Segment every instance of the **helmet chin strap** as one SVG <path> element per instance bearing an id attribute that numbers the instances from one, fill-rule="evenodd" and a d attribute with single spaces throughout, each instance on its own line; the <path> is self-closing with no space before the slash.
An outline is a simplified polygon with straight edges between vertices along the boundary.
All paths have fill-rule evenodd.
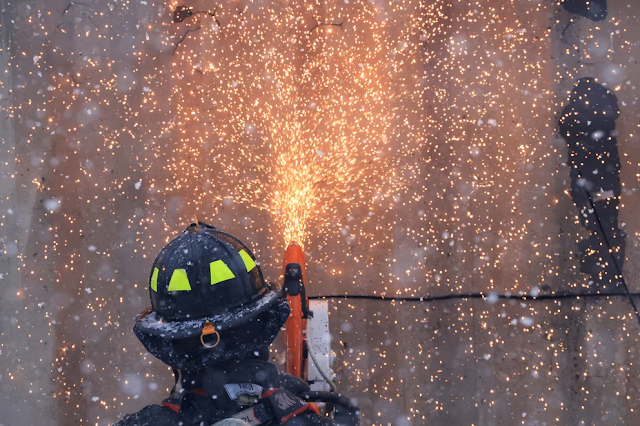
<path id="1" fill-rule="evenodd" d="M 170 394 L 175 394 L 173 393 L 177 390 L 179 391 L 182 386 L 182 375 L 181 371 L 177 369 L 172 367 L 172 371 L 174 375 L 175 382 Z"/>

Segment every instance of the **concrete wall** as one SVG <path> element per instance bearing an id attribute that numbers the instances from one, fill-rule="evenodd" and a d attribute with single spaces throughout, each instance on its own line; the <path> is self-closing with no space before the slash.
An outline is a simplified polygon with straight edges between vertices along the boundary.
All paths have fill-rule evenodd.
<path id="1" fill-rule="evenodd" d="M 200 145 L 180 145 L 208 128 L 199 119 L 159 136 L 158 129 L 180 121 L 182 108 L 197 107 L 200 99 L 188 94 L 196 86 L 216 94 L 212 80 L 192 73 L 187 80 L 164 78 L 157 70 L 176 74 L 209 48 L 212 22 L 181 45 L 190 54 L 172 56 L 173 47 L 190 24 L 170 26 L 167 5 L 152 2 L 72 4 L 62 0 L 11 2 L 2 2 L 1 155 L 0 364 L 3 412 L 0 424 L 104 424 L 165 397 L 173 381 L 167 368 L 147 354 L 130 331 L 134 315 L 148 305 L 147 271 L 156 252 L 194 213 L 252 242 L 269 278 L 278 279 L 281 242 L 272 234 L 274 220 L 263 211 L 238 203 L 215 204 L 211 194 L 195 200 L 194 194 L 221 178 L 208 165 L 210 151 L 230 155 L 212 139 Z M 411 13 L 428 17 L 412 40 L 423 42 L 401 75 L 417 96 L 396 105 L 409 121 L 390 138 L 393 150 L 414 149 L 398 162 L 397 175 L 410 177 L 394 197 L 379 203 L 333 203 L 306 242 L 311 294 L 376 294 L 417 296 L 472 292 L 516 293 L 613 290 L 621 288 L 594 289 L 579 269 L 577 244 L 586 234 L 570 196 L 566 142 L 555 134 L 556 121 L 575 79 L 596 76 L 616 92 L 622 113 L 617 123 L 623 193 L 619 224 L 628 234 L 624 275 L 631 292 L 639 289 L 637 266 L 639 224 L 636 218 L 639 150 L 633 148 L 639 137 L 637 6 L 618 0 L 609 2 L 610 18 L 597 24 L 546 2 L 433 2 L 424 7 L 409 1 L 404 11 L 379 2 L 377 19 L 389 18 L 389 34 L 400 35 Z M 443 423 L 458 425 L 537 424 L 637 424 L 638 370 L 635 361 L 639 326 L 626 298 L 524 302 L 471 300 L 418 303 L 378 301 L 331 301 L 331 321 L 339 388 L 361 404 L 365 424 L 417 425 Z M 361 4 L 323 5 L 318 13 L 303 13 L 305 19 L 337 20 L 339 11 L 358 17 Z M 259 147 L 256 134 L 241 140 L 246 146 Z M 157 102 L 149 106 L 145 87 L 151 87 Z M 186 175 L 189 185 L 172 185 Z"/>
<path id="2" fill-rule="evenodd" d="M 11 1 L 2 1 L 0 5 L 1 10 L 0 47 L 0 83 L 1 105 L 0 116 L 1 170 L 0 174 L 1 220 L 0 283 L 2 290 L 0 297 L 0 362 L 3 366 L 0 381 L 3 409 L 1 424 L 56 424 L 51 420 L 56 407 L 51 384 L 51 372 L 56 353 L 52 350 L 53 332 L 49 317 L 38 303 L 49 302 L 54 298 L 51 285 L 36 285 L 28 279 L 27 264 L 31 264 L 29 270 L 36 270 L 46 276 L 50 274 L 52 266 L 37 262 L 43 258 L 39 247 L 33 248 L 34 241 L 41 241 L 40 228 L 32 222 L 37 215 L 39 204 L 38 192 L 40 156 L 32 150 L 32 146 L 26 145 L 25 128 L 31 127 L 38 118 L 32 113 L 23 114 L 20 108 L 13 109 L 30 98 L 22 89 L 31 81 L 25 72 L 16 67 L 16 48 L 31 50 L 43 38 L 35 37 L 17 42 L 20 32 L 21 25 L 15 22 L 15 10 Z"/>

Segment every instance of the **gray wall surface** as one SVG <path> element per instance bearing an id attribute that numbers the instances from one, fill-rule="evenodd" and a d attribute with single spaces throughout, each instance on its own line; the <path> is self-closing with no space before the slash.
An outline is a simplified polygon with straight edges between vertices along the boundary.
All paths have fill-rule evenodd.
<path id="1" fill-rule="evenodd" d="M 631 292 L 640 291 L 638 196 L 640 112 L 638 59 L 640 55 L 639 5 L 629 1 L 610 0 L 608 18 L 595 23 L 548 1 L 318 2 L 221 2 L 215 19 L 200 14 L 179 24 L 170 23 L 175 2 L 135 1 L 2 0 L 0 38 L 0 425 L 105 425 L 166 397 L 174 381 L 170 370 L 146 352 L 131 331 L 135 315 L 149 305 L 147 288 L 152 259 L 195 215 L 249 242 L 269 279 L 280 280 L 288 215 L 277 208 L 288 185 L 308 190 L 304 238 L 310 295 L 350 294 L 418 297 L 466 293 L 528 294 L 625 292 L 622 284 L 594 285 L 580 272 L 578 243 L 588 235 L 571 198 L 567 144 L 556 132 L 557 119 L 577 78 L 594 77 L 616 93 L 621 114 L 616 124 L 622 186 L 619 225 L 627 234 L 623 279 Z M 360 403 L 364 425 L 638 425 L 639 369 L 636 360 L 640 324 L 626 296 L 516 301 L 492 297 L 424 302 L 331 299 L 330 322 L 339 390 Z M 282 341 L 273 346 L 273 360 L 281 361 Z M 196 11 L 212 7 L 207 1 L 193 1 Z"/>

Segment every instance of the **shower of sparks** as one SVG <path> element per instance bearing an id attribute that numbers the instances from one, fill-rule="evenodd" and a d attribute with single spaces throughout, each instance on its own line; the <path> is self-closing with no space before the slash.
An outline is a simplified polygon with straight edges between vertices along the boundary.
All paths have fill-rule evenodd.
<path id="1" fill-rule="evenodd" d="M 406 94 L 398 90 L 400 72 L 394 69 L 394 56 L 399 54 L 398 47 L 390 46 L 386 23 L 376 19 L 375 7 L 357 2 L 346 9 L 313 2 L 291 3 L 274 3 L 255 14 L 242 10 L 220 8 L 218 14 L 223 27 L 206 17 L 196 24 L 201 28 L 178 52 L 172 66 L 172 100 L 179 117 L 170 126 L 180 129 L 179 145 L 163 157 L 172 172 L 171 186 L 164 186 L 165 195 L 191 186 L 193 193 L 187 196 L 187 210 L 207 211 L 225 199 L 247 204 L 269 212 L 274 221 L 273 231 L 281 244 L 292 241 L 306 242 L 308 229 L 322 229 L 335 219 L 332 214 L 337 203 L 355 204 L 365 202 L 380 191 L 387 195 L 398 187 L 389 181 L 400 153 L 391 151 L 391 140 L 403 123 L 396 117 L 399 99 Z M 345 21 L 344 26 L 314 26 L 324 20 Z M 205 180 L 212 183 L 204 188 L 199 184 Z"/>
<path id="2" fill-rule="evenodd" d="M 131 383 L 161 380 L 150 373 L 152 361 L 130 334 L 132 311 L 147 304 L 145 290 L 150 258 L 195 215 L 249 241 L 266 271 L 278 276 L 283 246 L 292 239 L 305 244 L 314 291 L 419 295 L 469 290 L 505 292 L 589 287 L 572 253 L 583 232 L 570 199 L 564 195 L 566 147 L 554 139 L 555 116 L 566 101 L 554 85 L 574 81 L 587 62 L 554 68 L 552 53 L 551 2 L 531 1 L 508 2 L 427 0 L 253 1 L 224 1 L 214 6 L 209 1 L 113 1 L 64 3 L 56 11 L 18 4 L 16 29 L 33 32 L 30 51 L 13 51 L 14 116 L 21 139 L 15 150 L 19 172 L 11 177 L 43 199 L 42 210 L 34 212 L 31 227 L 41 231 L 22 252 L 6 243 L 5 255 L 18 257 L 25 284 L 14 297 L 47 326 L 42 328 L 16 321 L 15 327 L 38 346 L 54 340 L 54 358 L 39 361 L 51 366 L 59 422 L 101 423 L 155 393 Z M 445 308 L 395 304 L 403 324 L 373 307 L 339 301 L 332 305 L 332 319 L 385 331 L 375 336 L 355 336 L 346 325 L 339 330 L 342 384 L 360 395 L 365 414 L 377 425 L 395 422 L 378 404 L 406 399 L 407 415 L 418 425 L 434 413 L 478 407 L 478 400 L 461 402 L 456 394 L 437 396 L 443 382 L 472 382 L 444 353 L 451 335 L 459 337 L 458 353 L 466 365 L 480 365 L 482 352 L 508 356 L 514 339 L 538 338 L 544 343 L 514 360 L 527 368 L 488 373 L 486 408 L 510 405 L 510 383 L 547 377 L 549 389 L 572 382 L 580 405 L 592 397 L 567 372 L 600 367 L 623 382 L 638 378 L 616 357 L 616 372 L 599 359 L 584 357 L 578 365 L 566 354 L 583 353 L 578 339 L 566 340 L 573 328 L 587 329 L 602 319 L 622 333 L 599 340 L 587 333 L 592 352 L 630 338 L 626 323 L 634 321 L 611 300 L 577 313 L 583 305 L 522 306 L 501 301 L 494 306 L 453 302 Z M 612 18 L 565 52 L 607 52 L 598 57 L 613 61 L 613 52 L 632 51 L 619 20 Z M 10 381 L 32 376 L 15 351 Z M 182 4 L 204 12 L 173 24 L 173 11 Z M 531 394 L 541 412 L 548 409 L 547 401 Z M 629 160 L 624 165 L 633 177 L 638 166 Z M 512 327 L 524 325 L 526 331 L 513 336 Z M 100 364 L 107 346 L 113 358 Z M 14 220 L 3 212 L 1 227 Z M 549 321 L 531 325 L 540 314 Z M 402 385 L 410 389 L 410 396 L 401 395 Z M 108 383 L 114 388 L 96 389 L 100 383 Z"/>

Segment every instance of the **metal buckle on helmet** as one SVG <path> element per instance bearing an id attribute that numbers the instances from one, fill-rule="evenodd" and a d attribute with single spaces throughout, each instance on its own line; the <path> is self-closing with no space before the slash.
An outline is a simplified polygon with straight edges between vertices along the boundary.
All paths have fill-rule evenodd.
<path id="1" fill-rule="evenodd" d="M 202 333 L 200 337 L 201 342 L 204 347 L 209 349 L 214 348 L 220 343 L 220 336 L 218 332 L 215 328 L 210 321 L 206 321 L 203 326 Z M 215 334 L 217 338 L 216 343 L 209 343 L 205 342 L 204 337 L 205 335 Z"/>

